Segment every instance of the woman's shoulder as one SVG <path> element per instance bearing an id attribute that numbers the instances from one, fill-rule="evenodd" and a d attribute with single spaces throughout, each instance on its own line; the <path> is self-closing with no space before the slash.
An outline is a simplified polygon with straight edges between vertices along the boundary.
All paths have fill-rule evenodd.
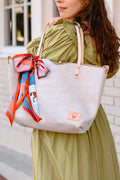
<path id="1" fill-rule="evenodd" d="M 46 33 L 45 38 L 45 44 L 47 44 L 47 46 L 50 42 L 51 41 L 62 43 L 62 45 L 66 44 L 71 43 L 76 47 L 76 54 L 77 52 L 77 48 L 78 48 L 76 32 L 75 26 L 73 22 L 69 20 L 63 19 L 59 19 L 56 23 L 51 26 Z M 87 61 L 85 62 L 92 64 L 92 63 L 95 64 L 100 65 L 100 60 L 98 57 L 98 62 L 96 62 L 97 50 L 96 52 L 95 42 L 94 38 L 93 38 L 88 34 L 84 34 L 84 56 Z M 64 39 L 64 44 L 63 42 Z"/>
<path id="2" fill-rule="evenodd" d="M 45 34 L 43 42 L 43 50 L 42 57 L 44 57 L 52 60 L 53 61 L 57 61 L 59 60 L 63 62 L 76 62 L 77 56 L 77 40 L 75 28 L 73 22 L 70 21 L 65 19 L 59 19 L 58 21 L 48 28 L 48 29 Z"/>
<path id="3" fill-rule="evenodd" d="M 43 42 L 43 50 L 42 57 L 44 58 L 48 58 L 54 61 L 59 58 L 61 58 L 61 60 L 65 59 L 67 63 L 68 61 L 75 62 L 77 61 L 77 50 L 78 48 L 77 39 L 75 27 L 73 22 L 69 20 L 63 19 L 59 19 L 58 21 L 48 28 L 45 34 Z M 96 56 L 97 52 L 95 46 L 94 47 L 94 42 L 90 35 L 86 34 L 84 36 L 84 62 L 89 64 L 93 64 L 100 65 L 100 61 L 96 61 Z M 37 38 L 35 39 L 27 45 L 27 50 L 29 53 L 33 53 L 35 55 L 36 52 L 39 45 L 40 39 L 41 38 Z"/>
<path id="4" fill-rule="evenodd" d="M 66 29 L 64 30 L 68 29 L 67 30 L 69 29 L 69 33 L 71 31 L 75 31 L 74 25 L 73 21 L 62 18 L 58 20 L 56 21 L 58 22 L 56 22 L 49 27 L 48 32 L 52 30 L 57 31 L 59 31 L 61 29 Z"/>
<path id="5" fill-rule="evenodd" d="M 75 27 L 73 22 L 69 20 L 61 18 L 62 19 L 60 19 L 55 23 L 51 26 L 49 27 L 45 34 L 45 40 L 48 39 L 53 39 L 57 38 L 58 39 L 62 39 L 66 37 L 68 37 L 74 42 L 72 43 L 76 43 L 76 34 Z"/>
<path id="6" fill-rule="evenodd" d="M 48 28 L 45 33 L 45 35 L 43 41 L 43 45 L 46 50 L 47 47 L 47 49 L 51 46 L 55 45 L 55 47 L 58 43 L 58 45 L 62 43 L 63 44 L 67 43 L 69 44 L 70 42 L 74 44 L 75 45 L 76 45 L 76 41 L 77 37 L 76 39 L 75 28 L 73 22 L 65 19 L 61 19 L 59 20 Z M 27 52 L 35 54 L 40 42 L 40 37 L 33 39 L 32 41 L 28 43 L 26 48 L 27 50 Z"/>

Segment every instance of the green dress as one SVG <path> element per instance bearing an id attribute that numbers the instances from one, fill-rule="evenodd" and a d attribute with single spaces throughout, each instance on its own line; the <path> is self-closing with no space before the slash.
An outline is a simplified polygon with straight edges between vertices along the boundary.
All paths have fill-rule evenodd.
<path id="1" fill-rule="evenodd" d="M 42 131 L 34 129 L 32 135 L 32 156 L 33 164 L 34 180 L 120 180 L 119 167 L 113 137 L 110 128 L 108 120 L 104 111 L 101 105 L 100 106 L 98 112 L 94 121 L 90 129 L 86 133 L 77 135 L 78 134 L 65 134 L 52 132 Z M 56 23 L 49 28 L 46 33 L 43 44 L 43 50 L 42 57 L 49 59 L 56 62 L 60 61 L 65 62 L 77 62 L 77 39 L 75 29 L 73 23 L 65 19 L 61 19 Z M 97 65 L 101 65 L 99 56 L 96 51 L 95 47 L 92 45 L 92 41 L 89 35 L 85 35 L 84 62 L 85 63 Z M 28 44 L 27 51 L 35 55 L 39 44 L 40 38 L 37 38 Z M 108 78 L 113 76 L 117 72 L 118 68 L 116 71 L 108 74 Z"/>

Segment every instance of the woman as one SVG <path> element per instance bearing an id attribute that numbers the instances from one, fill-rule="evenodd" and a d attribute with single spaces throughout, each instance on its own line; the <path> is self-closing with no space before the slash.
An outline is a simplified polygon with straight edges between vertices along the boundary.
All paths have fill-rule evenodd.
<path id="1" fill-rule="evenodd" d="M 34 129 L 32 135 L 32 154 L 33 162 L 34 180 L 108 180 L 118 180 L 120 179 L 118 162 L 113 138 L 106 115 L 101 105 L 100 106 L 97 115 L 90 129 L 86 133 L 78 135 L 74 134 L 63 134 L 59 133 L 42 131 Z M 110 65 L 110 70 L 108 74 L 108 78 L 112 77 L 117 72 L 119 67 L 118 56 L 119 39 L 118 38 L 113 27 L 107 17 L 107 13 L 105 7 L 104 0 L 55 0 L 57 6 L 60 14 L 60 18 L 53 18 L 50 22 L 51 26 L 46 32 L 43 44 L 43 51 L 42 58 L 46 58 L 52 61 L 73 62 L 77 62 L 77 39 L 73 21 L 74 20 L 79 22 L 83 28 L 85 45 L 84 52 L 84 63 L 86 63 L 100 66 L 106 64 Z M 27 51 L 36 55 L 36 54 L 40 39 L 39 37 L 28 44 Z"/>

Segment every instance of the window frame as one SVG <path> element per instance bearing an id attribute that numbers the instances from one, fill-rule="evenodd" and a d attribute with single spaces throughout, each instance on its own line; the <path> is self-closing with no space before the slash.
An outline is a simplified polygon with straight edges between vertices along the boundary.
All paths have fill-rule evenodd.
<path id="1" fill-rule="evenodd" d="M 31 0 L 31 33 L 31 37 L 32 41 L 33 39 L 41 36 L 42 30 L 47 21 L 51 19 L 54 15 L 55 17 L 54 5 L 53 0 L 43 0 L 45 1 L 39 0 Z M 0 17 L 2 17 L 1 20 L 1 27 L 3 28 L 0 28 L 0 58 L 7 58 L 9 54 L 9 56 L 12 56 L 16 54 L 25 53 L 26 53 L 26 45 L 22 46 L 5 46 L 5 40 L 4 35 L 5 37 L 4 26 L 4 0 L 0 0 Z M 38 18 L 39 16 L 39 20 Z"/>
<path id="2" fill-rule="evenodd" d="M 26 52 L 26 46 L 28 42 L 27 43 L 28 39 L 28 34 L 27 36 L 28 32 L 27 19 L 28 18 L 27 14 L 27 10 L 28 6 L 31 6 L 31 39 L 32 37 L 32 0 L 31 2 L 27 2 L 27 0 L 24 0 L 24 3 L 20 4 L 15 4 L 15 0 L 13 0 L 13 5 L 10 5 L 5 7 L 4 4 L 4 0 L 1 0 L 0 5 L 0 17 L 2 17 L 1 20 L 2 28 L 0 30 L 0 40 L 1 38 L 0 47 L 0 58 L 6 58 L 8 55 L 13 56 L 14 54 L 18 54 L 21 53 Z M 23 18 L 27 20 L 25 21 L 24 22 L 24 34 L 27 34 L 23 37 L 25 38 L 24 41 L 24 45 L 22 46 L 17 46 L 16 43 L 16 26 L 15 24 L 17 23 L 13 23 L 12 26 L 14 26 L 12 34 L 15 34 L 12 36 L 13 40 L 12 38 L 13 43 L 12 44 L 14 45 L 5 45 L 5 21 L 4 23 L 5 15 L 5 10 L 12 8 L 12 9 L 16 7 L 20 7 L 20 6 L 24 7 L 24 15 L 26 16 Z M 15 19 L 15 10 L 13 14 L 12 12 L 12 18 Z"/>
<path id="3" fill-rule="evenodd" d="M 4 6 L 4 20 L 5 18 L 5 10 L 13 9 L 12 10 L 12 45 L 10 46 L 17 46 L 16 41 L 16 21 L 17 23 L 16 19 L 16 15 L 15 8 L 20 7 L 24 8 L 24 27 L 23 25 L 24 31 L 24 45 L 25 47 L 28 42 L 28 34 L 27 36 L 28 32 L 28 9 L 27 9 L 30 5 L 31 7 L 31 2 L 27 2 L 27 0 L 24 0 L 24 3 L 20 4 L 16 4 L 15 1 L 16 0 L 11 0 L 13 1 L 12 5 Z M 5 23 L 4 26 L 5 28 Z M 5 38 L 5 33 L 4 35 Z M 5 39 L 4 42 L 5 44 Z M 6 33 L 8 32 L 4 32 Z"/>

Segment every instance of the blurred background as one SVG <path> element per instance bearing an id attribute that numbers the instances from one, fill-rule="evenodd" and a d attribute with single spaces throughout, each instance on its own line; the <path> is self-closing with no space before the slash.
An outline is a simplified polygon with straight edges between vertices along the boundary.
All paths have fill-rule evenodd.
<path id="1" fill-rule="evenodd" d="M 0 21 L 1 25 L 0 32 L 0 176 L 0 180 L 4 180 L 2 176 L 9 180 L 32 180 L 33 178 L 32 170 L 31 147 L 31 129 L 21 127 L 14 123 L 12 129 L 8 120 L 5 116 L 5 113 L 9 105 L 10 100 L 9 93 L 8 70 L 7 57 L 17 54 L 26 52 L 26 46 L 28 42 L 35 38 L 40 36 L 43 27 L 45 23 L 53 17 L 58 16 L 58 12 L 53 0 L 0 0 Z M 107 114 L 110 124 L 115 142 L 119 163 L 120 165 L 120 69 L 117 74 L 112 78 L 107 80 L 106 83 L 102 100 L 102 104 Z M 108 11 L 108 15 L 117 32 L 120 38 L 120 0 L 106 0 L 106 6 Z"/>

